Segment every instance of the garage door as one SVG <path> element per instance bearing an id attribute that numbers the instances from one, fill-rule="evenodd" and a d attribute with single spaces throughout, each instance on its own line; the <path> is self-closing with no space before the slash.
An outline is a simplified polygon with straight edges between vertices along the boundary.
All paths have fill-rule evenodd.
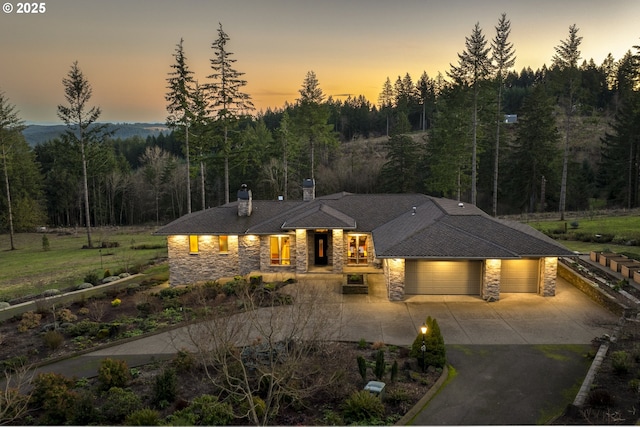
<path id="1" fill-rule="evenodd" d="M 539 261 L 536 259 L 532 260 L 503 260 L 501 263 L 501 269 L 500 292 L 509 293 L 521 292 L 530 293 L 537 293 L 538 289 L 539 265 Z"/>
<path id="2" fill-rule="evenodd" d="M 428 294 L 443 295 L 479 295 L 481 287 L 481 261 L 439 261 L 407 260 L 405 266 L 405 294 L 422 295 Z"/>

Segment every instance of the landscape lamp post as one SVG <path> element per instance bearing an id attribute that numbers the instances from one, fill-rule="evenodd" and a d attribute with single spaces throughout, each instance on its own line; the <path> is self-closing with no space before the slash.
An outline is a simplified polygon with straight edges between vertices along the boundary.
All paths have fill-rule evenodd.
<path id="1" fill-rule="evenodd" d="M 421 326 L 422 340 L 421 350 L 422 358 L 422 371 L 425 372 L 425 359 L 426 349 L 425 336 L 427 332 L 427 328 L 426 324 Z"/>

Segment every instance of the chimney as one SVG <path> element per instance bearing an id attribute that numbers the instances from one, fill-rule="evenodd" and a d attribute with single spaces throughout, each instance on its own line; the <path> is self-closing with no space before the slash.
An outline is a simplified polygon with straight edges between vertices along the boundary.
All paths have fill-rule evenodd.
<path id="1" fill-rule="evenodd" d="M 312 179 L 305 179 L 303 182 L 303 201 L 311 201 L 315 199 L 315 181 Z"/>
<path id="2" fill-rule="evenodd" d="M 245 216 L 250 216 L 252 211 L 252 195 L 251 190 L 249 190 L 246 184 L 242 184 L 240 189 L 237 193 L 238 209 L 238 216 L 242 217 Z"/>

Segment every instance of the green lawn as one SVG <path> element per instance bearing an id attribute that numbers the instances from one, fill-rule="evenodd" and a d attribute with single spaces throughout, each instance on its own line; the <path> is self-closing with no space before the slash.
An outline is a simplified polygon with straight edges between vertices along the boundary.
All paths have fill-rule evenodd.
<path id="1" fill-rule="evenodd" d="M 541 231 L 548 232 L 565 229 L 565 223 L 567 232 L 563 238 L 561 233 L 553 235 L 558 241 L 571 250 L 586 253 L 593 251 L 608 251 L 621 253 L 623 252 L 640 254 L 640 215 L 628 215 L 626 216 L 605 216 L 590 218 L 571 219 L 563 222 L 559 221 L 532 221 L 526 222 L 531 226 Z M 611 236 L 612 240 L 605 242 L 598 242 L 597 236 Z M 588 239 L 595 240 L 590 242 L 582 241 Z M 634 241 L 635 245 L 629 245 L 629 243 Z M 582 240 L 573 240 L 578 238 Z"/>
<path id="2" fill-rule="evenodd" d="M 17 233 L 14 239 L 16 250 L 10 251 L 9 234 L 0 235 L 0 301 L 22 295 L 41 292 L 46 289 L 55 288 L 61 289 L 76 284 L 80 284 L 88 273 L 96 273 L 101 279 L 106 269 L 113 274 L 125 271 L 131 271 L 151 260 L 167 257 L 166 237 L 152 235 L 153 228 L 93 229 L 92 238 L 94 246 L 98 246 L 103 242 L 117 242 L 119 247 L 96 249 L 81 249 L 88 241 L 83 229 L 78 229 L 77 234 L 63 235 L 52 233 Z M 43 250 L 43 235 L 49 239 L 49 251 Z M 148 249 L 132 249 L 144 245 L 152 248 Z"/>

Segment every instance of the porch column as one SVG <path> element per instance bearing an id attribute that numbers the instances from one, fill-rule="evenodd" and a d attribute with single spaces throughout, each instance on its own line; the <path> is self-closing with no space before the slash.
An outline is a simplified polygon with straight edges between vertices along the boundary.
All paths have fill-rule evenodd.
<path id="1" fill-rule="evenodd" d="M 308 252 L 307 247 L 308 243 L 307 234 L 307 230 L 303 229 L 296 229 L 296 242 L 295 246 L 296 260 L 296 273 L 306 273 L 308 270 Z"/>
<path id="2" fill-rule="evenodd" d="M 498 301 L 500 297 L 501 262 L 501 259 L 487 259 L 484 263 L 484 268 L 482 288 L 482 298 L 487 301 Z"/>
<path id="3" fill-rule="evenodd" d="M 540 295 L 545 296 L 555 296 L 556 291 L 557 269 L 557 257 L 546 257 L 541 259 L 541 271 L 540 278 L 541 282 L 539 286 L 539 291 Z"/>
<path id="4" fill-rule="evenodd" d="M 341 273 L 343 272 L 345 257 L 346 257 L 345 248 L 344 234 L 342 229 L 332 229 L 333 253 L 333 273 Z"/>

